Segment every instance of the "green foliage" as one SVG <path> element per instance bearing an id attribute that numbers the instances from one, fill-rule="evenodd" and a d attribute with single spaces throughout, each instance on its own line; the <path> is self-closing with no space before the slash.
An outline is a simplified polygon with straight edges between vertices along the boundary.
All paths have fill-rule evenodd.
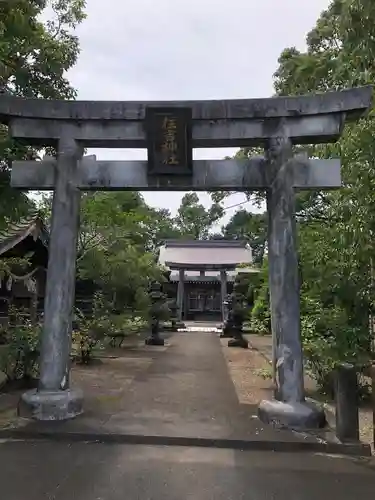
<path id="1" fill-rule="evenodd" d="M 124 314 L 120 315 L 114 315 L 109 318 L 109 330 L 107 333 L 107 337 L 123 336 L 127 336 L 140 333 L 142 331 L 147 327 L 147 321 L 143 318 L 139 316 L 132 316 L 128 314 Z"/>
<path id="2" fill-rule="evenodd" d="M 78 317 L 77 325 L 77 329 L 74 330 L 72 334 L 72 354 L 73 358 L 78 360 L 81 364 L 88 364 L 92 361 L 94 353 L 102 347 L 102 341 L 105 335 L 105 329 L 107 325 L 105 320 L 101 321 L 98 317 L 88 318 L 80 311 L 76 311 L 76 317 Z"/>
<path id="3" fill-rule="evenodd" d="M 264 259 L 260 273 L 256 275 L 256 281 L 254 285 L 254 303 L 250 317 L 250 329 L 254 332 L 262 335 L 271 333 L 271 324 L 270 307 L 269 296 L 268 273 L 268 259 Z"/>
<path id="4" fill-rule="evenodd" d="M 32 324 L 28 319 L 25 319 L 25 312 L 14 308 L 10 311 L 12 320 L 6 331 L 6 344 L 1 348 L 0 366 L 0 370 L 5 373 L 10 381 L 30 379 L 37 378 L 38 374 L 39 366 L 38 366 L 40 350 L 41 326 Z"/>
<path id="5" fill-rule="evenodd" d="M 0 91 L 23 97 L 64 98 L 75 98 L 75 92 L 64 75 L 75 63 L 79 52 L 78 40 L 72 31 L 84 18 L 85 0 L 13 0 L 0 2 Z M 0 125 L 0 227 L 6 225 L 9 220 L 17 220 L 26 214 L 34 205 L 24 193 L 12 189 L 9 185 L 10 172 L 8 167 L 12 159 L 32 159 L 38 156 L 37 151 L 9 138 L 5 126 Z M 49 19 L 43 23 L 42 19 L 48 11 Z"/>
<path id="6" fill-rule="evenodd" d="M 134 192 L 121 192 L 119 193 L 98 193 L 86 195 L 83 200 L 79 244 L 78 271 L 81 278 L 92 280 L 104 294 L 107 301 L 112 304 L 112 308 L 121 310 L 129 308 L 144 315 L 148 306 L 147 289 L 151 280 L 163 280 L 163 270 L 157 263 L 155 248 L 160 245 L 156 213 L 146 205 L 140 193 Z"/>
<path id="7" fill-rule="evenodd" d="M 346 310 L 338 306 L 329 307 L 322 309 L 320 302 L 307 297 L 304 301 L 304 309 L 301 321 L 301 330 L 304 352 L 306 356 L 307 365 L 318 384 L 325 392 L 333 395 L 333 384 L 332 373 L 339 363 L 346 361 L 362 368 L 368 361 L 368 332 L 359 326 L 351 325 Z"/>
<path id="8" fill-rule="evenodd" d="M 82 364 L 89 364 L 97 353 L 105 347 L 105 344 L 109 339 L 112 346 L 117 338 L 122 342 L 126 336 L 132 335 L 140 332 L 146 327 L 147 323 L 144 318 L 128 314 L 113 314 L 111 311 L 111 305 L 107 303 L 102 293 L 97 293 L 94 298 L 93 305 L 93 310 L 90 316 L 85 315 L 82 311 L 76 309 L 75 318 L 75 326 L 72 336 L 72 357 Z"/>
<path id="9" fill-rule="evenodd" d="M 310 156 L 323 158 L 340 157 L 342 161 L 343 189 L 331 192 L 318 192 L 298 193 L 296 210 L 299 235 L 299 260 L 302 298 L 301 307 L 302 339 L 308 367 L 320 386 L 327 392 L 332 391 L 332 370 L 340 361 L 348 361 L 363 365 L 369 362 L 371 346 L 368 321 L 369 313 L 374 313 L 374 289 L 372 281 L 373 272 L 375 216 L 375 143 L 373 139 L 375 132 L 375 114 L 372 110 L 369 117 L 347 126 L 338 144 L 304 147 Z M 375 3 L 371 0 L 333 0 L 307 36 L 307 52 L 301 52 L 292 47 L 284 50 L 279 59 L 279 66 L 275 74 L 275 89 L 279 95 L 292 95 L 340 89 L 372 83 L 375 79 L 374 59 L 375 53 Z M 252 317 L 264 319 L 265 301 L 260 292 L 256 300 Z"/>
<path id="10" fill-rule="evenodd" d="M 77 359 L 81 364 L 89 364 L 92 360 L 93 356 L 102 346 L 102 342 L 109 329 L 109 320 L 108 307 L 102 294 L 97 292 L 94 297 L 92 314 L 88 316 L 78 309 L 75 310 L 74 326 L 72 334 L 72 355 L 73 359 Z"/>
<path id="11" fill-rule="evenodd" d="M 248 210 L 241 209 L 234 214 L 226 226 L 222 228 L 224 238 L 231 239 L 239 239 L 248 241 L 252 249 L 254 261 L 255 264 L 261 264 L 263 260 L 267 238 L 267 213 L 256 214 L 246 211 Z"/>
<path id="12" fill-rule="evenodd" d="M 239 271 L 235 279 L 234 288 L 234 292 L 242 297 L 246 308 L 247 315 L 251 310 L 253 306 L 255 297 L 255 293 L 257 282 L 257 273 L 252 273 L 244 272 L 242 273 Z"/>
<path id="13" fill-rule="evenodd" d="M 155 316 L 157 315 L 159 321 L 167 321 L 171 319 L 171 312 L 168 303 L 165 301 L 163 301 L 161 305 L 157 307 L 157 312 Z"/>
<path id="14" fill-rule="evenodd" d="M 278 93 L 286 95 L 300 93 L 307 93 L 313 90 L 325 91 L 362 85 L 374 82 L 373 60 L 375 53 L 374 32 L 375 4 L 370 0 L 332 0 L 326 11 L 322 12 L 315 26 L 307 36 L 307 52 L 302 53 L 293 47 L 284 50 L 279 59 L 279 67 L 275 74 L 275 87 Z"/>
<path id="15" fill-rule="evenodd" d="M 272 369 L 270 368 L 260 368 L 262 369 L 258 369 L 254 370 L 254 374 L 264 379 L 265 380 L 269 380 L 273 378 L 272 371 Z"/>
<path id="16" fill-rule="evenodd" d="M 206 209 L 199 201 L 198 195 L 194 192 L 190 192 L 185 194 L 181 202 L 175 222 L 180 234 L 183 238 L 196 239 L 208 239 L 210 230 L 214 223 L 218 221 L 223 216 L 224 212 L 223 208 L 221 204 L 222 198 L 221 194 L 212 194 L 213 199 L 213 203 L 209 209 Z"/>
<path id="17" fill-rule="evenodd" d="M 250 328 L 252 332 L 262 335 L 271 334 L 271 322 L 269 306 L 267 302 L 264 297 L 258 297 L 255 302 L 251 313 L 250 320 Z"/>

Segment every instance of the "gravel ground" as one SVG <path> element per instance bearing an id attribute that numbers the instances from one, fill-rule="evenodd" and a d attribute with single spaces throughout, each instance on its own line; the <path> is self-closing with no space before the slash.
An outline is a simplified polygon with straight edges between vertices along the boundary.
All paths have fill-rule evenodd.
<path id="1" fill-rule="evenodd" d="M 128 388 L 135 376 L 146 371 L 150 366 L 155 354 L 150 347 L 146 350 L 138 341 L 137 349 L 138 355 L 123 349 L 107 353 L 118 357 L 103 359 L 98 365 L 87 367 L 75 366 L 72 371 L 72 383 L 87 392 L 95 393 L 95 397 L 86 399 L 86 404 L 91 411 L 100 409 L 111 401 L 111 405 L 116 406 L 116 400 L 120 401 L 124 393 Z M 245 404 L 257 404 L 263 399 L 273 398 L 273 383 L 271 377 L 271 367 L 268 360 L 269 350 L 265 344 L 270 343 L 269 339 L 252 335 L 248 337 L 255 349 L 247 349 L 227 348 L 228 339 L 221 339 L 222 349 L 239 402 Z M 17 403 L 22 391 L 18 390 L 10 393 L 0 393 L 0 428 L 12 425 L 17 425 Z M 361 408 L 359 416 L 360 420 L 360 433 L 361 441 L 372 444 L 373 438 L 373 413 L 371 408 Z M 325 405 L 331 414 L 330 425 L 334 424 L 334 405 L 326 400 Z M 309 393 L 314 393 L 313 381 L 310 377 L 306 377 L 306 387 Z M 96 391 L 91 391 L 94 386 Z"/>
<path id="2" fill-rule="evenodd" d="M 272 379 L 268 378 L 270 373 L 270 365 L 262 355 L 258 351 L 251 349 L 247 349 L 227 348 L 228 339 L 221 339 L 224 356 L 227 363 L 229 372 L 233 381 L 239 401 L 244 404 L 257 404 L 263 399 L 267 399 L 273 396 L 273 386 Z"/>
<path id="3" fill-rule="evenodd" d="M 272 378 L 265 378 L 265 376 L 271 372 L 269 358 L 271 339 L 264 336 L 249 335 L 247 337 L 255 348 L 244 349 L 228 348 L 228 339 L 221 339 L 223 351 L 232 380 L 234 384 L 239 401 L 245 404 L 257 404 L 263 399 L 272 398 L 273 388 Z M 373 410 L 367 406 L 359 409 L 360 434 L 360 438 L 363 443 L 367 443 L 373 445 Z M 335 408 L 332 402 L 325 401 L 321 396 L 319 400 L 323 402 L 326 409 L 331 412 L 330 425 L 334 427 L 334 420 Z M 311 377 L 306 376 L 305 386 L 309 393 L 316 393 L 316 385 Z"/>

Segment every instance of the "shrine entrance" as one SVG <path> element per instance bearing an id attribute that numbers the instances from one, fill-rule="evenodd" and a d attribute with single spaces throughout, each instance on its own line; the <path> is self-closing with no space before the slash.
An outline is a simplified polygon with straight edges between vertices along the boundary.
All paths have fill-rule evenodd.
<path id="1" fill-rule="evenodd" d="M 13 162 L 11 180 L 12 187 L 28 190 L 54 190 L 40 372 L 39 389 L 22 395 L 23 404 L 29 408 L 32 417 L 42 420 L 60 420 L 74 417 L 83 411 L 83 394 L 69 388 L 71 328 L 75 281 L 76 251 L 79 226 L 80 190 L 164 190 L 239 191 L 266 190 L 269 219 L 268 252 L 272 331 L 279 397 L 278 401 L 262 401 L 259 408 L 259 417 L 267 422 L 277 422 L 286 426 L 310 428 L 321 425 L 322 411 L 305 402 L 303 371 L 303 359 L 300 330 L 299 282 L 295 214 L 295 189 L 316 190 L 338 188 L 341 184 L 339 159 L 310 159 L 302 155 L 294 155 L 293 146 L 297 144 L 313 144 L 333 142 L 340 137 L 345 121 L 361 117 L 371 107 L 372 87 L 366 87 L 315 95 L 262 99 L 178 102 L 149 102 L 61 101 L 21 98 L 4 94 L 0 95 L 0 121 L 8 125 L 12 137 L 37 147 L 56 146 L 57 158 L 46 158 L 42 161 Z M 253 147 L 264 147 L 264 156 L 245 159 L 193 161 L 191 148 Z M 84 147 L 148 148 L 148 161 L 97 161 L 95 157 L 83 157 Z M 197 302 L 201 308 L 203 299 L 199 298 Z"/>
<path id="2" fill-rule="evenodd" d="M 199 289 L 188 292 L 188 298 L 186 310 L 186 320 L 208 321 L 212 320 L 221 321 L 221 297 L 220 290 L 217 291 L 212 289 Z"/>

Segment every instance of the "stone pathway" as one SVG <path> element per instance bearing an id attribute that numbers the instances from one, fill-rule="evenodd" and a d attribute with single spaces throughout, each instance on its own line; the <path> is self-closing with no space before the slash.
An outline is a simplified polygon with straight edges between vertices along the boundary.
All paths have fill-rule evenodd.
<path id="1" fill-rule="evenodd" d="M 295 450 L 304 449 L 346 453 L 362 453 L 362 451 L 345 451 L 335 445 L 322 444 L 321 437 L 313 434 L 298 434 L 292 431 L 276 429 L 259 421 L 257 417 L 258 401 L 244 403 L 242 397 L 235 388 L 223 355 L 221 340 L 216 333 L 196 332 L 192 331 L 168 335 L 164 347 L 146 346 L 142 343 L 112 352 L 113 356 L 102 360 L 102 364 L 85 367 L 75 367 L 72 374 L 72 385 L 83 388 L 85 395 L 85 414 L 75 419 L 65 422 L 32 422 L 19 418 L 11 422 L 13 430 L 0 432 L 0 438 L 22 438 L 49 437 L 53 439 L 149 444 L 211 447 L 241 449 Z"/>
<path id="2" fill-rule="evenodd" d="M 36 422 L 27 423 L 23 430 L 34 432 L 82 433 L 87 435 L 154 436 L 169 438 L 276 442 L 298 442 L 300 438 L 292 432 L 277 430 L 263 424 L 257 418 L 257 405 L 241 404 L 238 398 L 224 359 L 220 339 L 216 333 L 191 332 L 171 334 L 164 347 L 141 346 L 131 349 L 122 349 L 120 358 L 105 360 L 102 366 L 74 369 L 72 378 L 73 384 L 85 388 L 86 413 L 73 421 L 48 424 Z"/>
<path id="3" fill-rule="evenodd" d="M 203 332 L 210 333 L 208 332 L 216 333 L 220 333 L 221 330 L 215 327 L 211 327 L 195 326 L 191 326 L 183 329 L 179 329 L 180 332 Z"/>
<path id="4" fill-rule="evenodd" d="M 68 443 L 44 441 L 32 442 L 0 442 L 0 484 L 1 498 L 5 500 L 222 500 L 311 500 L 330 498 L 349 500 L 356 498 L 367 500 L 373 498 L 375 487 L 375 469 L 367 462 L 363 464 L 348 458 L 295 453 L 291 454 L 263 452 L 250 452 L 189 447 L 124 445 L 92 443 Z"/>
<path id="5" fill-rule="evenodd" d="M 210 322 L 185 322 L 186 328 L 182 329 L 179 329 L 179 331 L 184 332 L 207 332 L 220 333 L 222 329 L 218 327 L 218 323 Z"/>

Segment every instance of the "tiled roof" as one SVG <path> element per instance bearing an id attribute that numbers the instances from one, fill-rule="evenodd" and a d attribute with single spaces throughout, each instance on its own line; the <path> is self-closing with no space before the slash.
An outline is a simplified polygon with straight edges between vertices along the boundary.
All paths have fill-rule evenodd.
<path id="1" fill-rule="evenodd" d="M 209 267 L 216 268 L 222 266 L 235 267 L 241 264 L 252 264 L 252 254 L 251 249 L 245 241 L 231 240 L 222 240 L 192 241 L 175 240 L 168 241 L 160 249 L 159 260 L 160 264 L 172 267 L 185 266 L 191 269 L 196 266 L 197 270 L 201 267 Z"/>
<path id="2" fill-rule="evenodd" d="M 40 238 L 44 245 L 47 246 L 49 237 L 48 232 L 43 222 L 38 213 L 33 213 L 28 216 L 15 223 L 11 223 L 6 229 L 0 231 L 0 256 L 14 247 L 31 234 L 35 239 Z"/>

